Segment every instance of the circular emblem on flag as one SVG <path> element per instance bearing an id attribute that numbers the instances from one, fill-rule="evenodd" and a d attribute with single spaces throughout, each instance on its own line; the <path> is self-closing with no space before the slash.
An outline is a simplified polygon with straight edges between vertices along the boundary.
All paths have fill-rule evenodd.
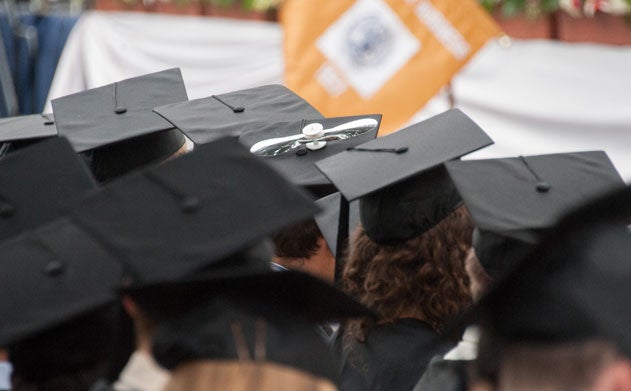
<path id="1" fill-rule="evenodd" d="M 374 66 L 383 62 L 390 53 L 393 46 L 393 34 L 390 30 L 389 26 L 377 15 L 373 15 L 359 19 L 356 23 L 348 27 L 345 46 L 346 46 L 352 63 L 358 67 L 367 67 Z"/>

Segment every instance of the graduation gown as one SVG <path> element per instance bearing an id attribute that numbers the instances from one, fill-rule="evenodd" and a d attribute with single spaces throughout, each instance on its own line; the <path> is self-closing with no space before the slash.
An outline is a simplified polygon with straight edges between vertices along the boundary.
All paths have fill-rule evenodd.
<path id="1" fill-rule="evenodd" d="M 392 324 L 378 325 L 370 329 L 365 343 L 355 342 L 350 348 L 344 359 L 340 380 L 340 391 L 411 391 L 417 383 L 432 357 L 437 354 L 443 354 L 454 345 L 445 342 L 430 326 L 419 320 L 406 318 L 399 320 Z"/>
<path id="2" fill-rule="evenodd" d="M 480 335 L 480 329 L 476 326 L 469 326 L 466 329 L 461 340 L 456 347 L 447 353 L 444 357 L 440 356 L 435 356 L 430 362 L 426 371 L 413 391 L 466 391 L 468 386 L 467 367 L 476 359 Z"/>
<path id="3" fill-rule="evenodd" d="M 467 382 L 466 367 L 472 361 L 466 360 L 446 360 L 439 356 L 435 356 L 430 362 L 426 371 L 421 378 L 412 391 L 467 391 Z"/>

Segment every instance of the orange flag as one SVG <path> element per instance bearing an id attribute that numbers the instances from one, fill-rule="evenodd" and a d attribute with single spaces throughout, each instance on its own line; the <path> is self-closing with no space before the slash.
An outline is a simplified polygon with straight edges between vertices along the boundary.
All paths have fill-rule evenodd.
<path id="1" fill-rule="evenodd" d="M 285 0 L 280 16 L 284 30 L 285 84 L 327 116 L 359 115 L 373 113 L 384 114 L 380 134 L 386 134 L 399 129 L 446 84 L 457 71 L 491 38 L 502 32 L 487 12 L 474 0 Z"/>

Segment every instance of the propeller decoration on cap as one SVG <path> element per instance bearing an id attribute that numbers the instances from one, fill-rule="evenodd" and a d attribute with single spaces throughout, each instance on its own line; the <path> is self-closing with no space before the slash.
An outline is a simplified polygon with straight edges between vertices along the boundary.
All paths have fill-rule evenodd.
<path id="1" fill-rule="evenodd" d="M 250 149 L 251 153 L 261 156 L 278 156 L 290 152 L 304 145 L 307 149 L 315 151 L 324 148 L 327 142 L 332 141 L 346 140 L 359 135 L 364 134 L 372 130 L 378 125 L 378 121 L 373 118 L 363 118 L 357 120 L 351 121 L 328 129 L 324 129 L 322 124 L 316 122 L 304 126 L 301 133 L 289 136 L 268 139 L 257 142 Z"/>

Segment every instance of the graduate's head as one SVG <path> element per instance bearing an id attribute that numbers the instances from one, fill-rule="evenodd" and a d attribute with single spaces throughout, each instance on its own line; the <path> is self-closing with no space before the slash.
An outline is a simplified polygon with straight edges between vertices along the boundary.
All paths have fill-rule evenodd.
<path id="1" fill-rule="evenodd" d="M 630 188 L 623 188 L 592 201 L 565 215 L 549 231 L 531 253 L 496 283 L 474 308 L 475 319 L 483 326 L 486 343 L 482 344 L 479 358 L 481 367 L 491 362 L 501 389 L 580 389 L 591 390 L 627 388 L 599 388 L 607 383 L 611 385 L 621 381 L 628 385 L 631 351 L 631 340 L 628 333 L 630 296 L 628 280 L 631 276 L 629 257 L 631 250 L 631 234 L 627 228 L 631 219 Z M 538 371 L 542 374 L 532 377 Z"/>
<path id="2" fill-rule="evenodd" d="M 565 213 L 572 208 L 612 189 L 623 185 L 623 180 L 604 151 L 589 151 L 491 159 L 451 161 L 446 163 L 447 170 L 473 217 L 476 227 L 473 236 L 473 246 L 476 256 L 485 272 L 496 280 L 508 272 L 531 252 L 540 239 L 558 220 Z"/>
<path id="3" fill-rule="evenodd" d="M 303 271 L 333 283 L 335 271 L 335 259 L 316 223 L 313 218 L 285 228 L 273 236 L 273 240 L 275 249 L 275 255 L 272 261 L 289 269 Z"/>
<path id="4" fill-rule="evenodd" d="M 438 332 L 442 331 L 445 324 L 471 304 L 471 296 L 469 292 L 469 281 L 464 268 L 464 259 L 470 245 L 471 232 L 473 227 L 471 219 L 465 207 L 461 206 L 428 231 L 407 240 L 388 245 L 377 243 L 368 236 L 362 227 L 357 228 L 351 239 L 348 257 L 344 268 L 343 281 L 345 289 L 363 303 L 376 311 L 384 322 L 391 322 L 401 318 L 410 317 L 421 319 L 430 325 Z"/>
<path id="5" fill-rule="evenodd" d="M 497 378 L 498 390 L 523 391 L 537 390 L 542 391 L 573 390 L 602 391 L 631 390 L 631 360 L 620 353 L 615 345 L 606 341 L 597 339 L 592 339 L 584 341 L 565 343 L 549 343 L 545 344 L 517 343 L 506 346 L 501 350 Z"/>
<path id="6" fill-rule="evenodd" d="M 121 331 L 119 322 L 120 308 L 115 302 L 115 296 L 112 289 L 121 280 L 122 272 L 119 261 L 88 234 L 68 219 L 61 218 L 4 241 L 0 246 L 0 257 L 3 271 L 2 284 L 11 294 L 3 295 L 0 305 L 0 345 L 8 347 L 9 359 L 14 366 L 15 384 L 57 384 L 59 389 L 77 390 L 86 389 L 99 378 L 110 375 L 112 361 L 117 334 Z M 51 387 L 35 389 L 55 389 Z"/>
<path id="7" fill-rule="evenodd" d="M 104 183 L 147 165 L 160 163 L 180 155 L 186 152 L 186 145 L 184 136 L 176 129 L 171 129 L 137 137 L 93 149 L 82 153 L 96 180 L 100 183 Z"/>
<path id="8" fill-rule="evenodd" d="M 88 389 L 99 380 L 107 377 L 114 349 L 115 337 L 117 330 L 117 313 L 114 305 L 106 305 L 12 344 L 8 346 L 9 360 L 13 368 L 11 379 L 12 389 L 17 391 L 40 390 L 57 390 L 80 391 Z"/>

